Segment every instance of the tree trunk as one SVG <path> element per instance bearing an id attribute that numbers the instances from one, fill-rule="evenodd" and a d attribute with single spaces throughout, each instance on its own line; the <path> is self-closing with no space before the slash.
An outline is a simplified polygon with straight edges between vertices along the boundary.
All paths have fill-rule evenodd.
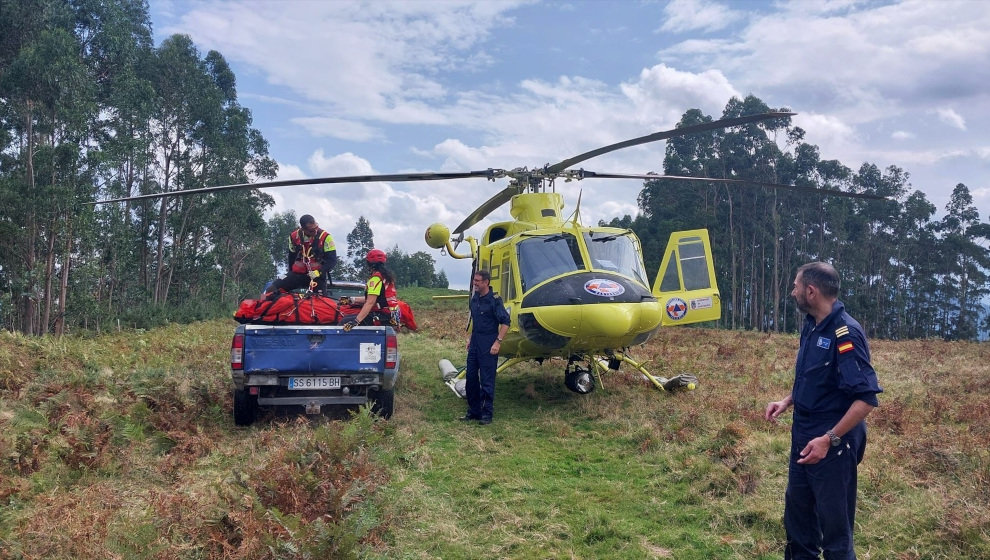
<path id="1" fill-rule="evenodd" d="M 52 294 L 52 288 L 54 279 L 56 226 L 54 217 L 49 226 L 47 245 L 47 251 L 45 267 L 45 287 L 42 297 L 41 305 L 43 309 L 42 320 L 39 325 L 39 334 L 47 334 L 49 331 L 53 295 Z"/>
<path id="2" fill-rule="evenodd" d="M 735 243 L 734 216 L 733 200 L 731 191 L 727 189 L 727 198 L 729 215 L 728 224 L 729 225 L 728 236 L 730 243 L 730 250 L 729 265 L 730 279 L 731 309 L 730 308 L 731 321 L 730 326 L 733 330 L 737 328 L 737 320 L 739 295 L 737 273 L 737 253 Z"/>
<path id="3" fill-rule="evenodd" d="M 65 213 L 66 231 L 64 237 L 64 243 L 63 262 L 60 279 L 60 295 L 58 303 L 58 311 L 55 324 L 55 334 L 58 336 L 65 334 L 65 318 L 67 306 L 68 288 L 68 283 L 71 266 L 71 260 L 73 240 L 72 216 L 70 211 Z"/>
<path id="4" fill-rule="evenodd" d="M 18 299 L 21 332 L 29 335 L 36 334 L 36 324 L 37 310 L 31 294 L 34 287 L 33 271 L 35 264 L 35 246 L 37 239 L 37 229 L 34 199 L 35 195 L 34 153 L 33 102 L 28 101 L 25 122 L 25 134 L 27 143 L 26 174 L 29 203 L 25 222 L 26 226 L 24 241 L 24 264 L 25 284 Z"/>

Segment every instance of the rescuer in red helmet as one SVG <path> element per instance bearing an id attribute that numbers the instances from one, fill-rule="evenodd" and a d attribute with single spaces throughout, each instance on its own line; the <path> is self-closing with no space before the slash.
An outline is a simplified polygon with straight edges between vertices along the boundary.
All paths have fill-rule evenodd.
<path id="1" fill-rule="evenodd" d="M 363 306 L 356 316 L 352 318 L 344 324 L 344 329 L 348 331 L 353 327 L 362 324 L 370 324 L 376 313 L 384 324 L 390 323 L 392 315 L 387 299 L 396 297 L 395 282 L 395 276 L 386 265 L 387 257 L 385 252 L 379 249 L 371 249 L 366 256 L 366 264 L 371 271 L 371 275 L 366 284 Z M 355 303 L 359 302 L 355 297 Z"/>

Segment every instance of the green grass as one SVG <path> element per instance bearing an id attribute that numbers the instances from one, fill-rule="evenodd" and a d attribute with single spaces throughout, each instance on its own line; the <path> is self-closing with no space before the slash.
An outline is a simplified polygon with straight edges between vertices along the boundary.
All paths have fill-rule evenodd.
<path id="1" fill-rule="evenodd" d="M 430 291 L 401 293 L 416 309 L 420 332 L 401 335 L 402 365 L 393 420 L 384 423 L 364 410 L 315 420 L 292 416 L 267 417 L 248 429 L 233 426 L 227 360 L 232 321 L 217 321 L 95 336 L 32 339 L 0 332 L 0 558 L 480 558 L 780 558 L 783 546 L 781 519 L 786 478 L 787 425 L 772 427 L 761 418 L 764 405 L 789 391 L 796 337 L 699 329 L 667 329 L 635 354 L 662 376 L 690 370 L 702 380 L 697 391 L 663 395 L 629 372 L 607 376 L 604 388 L 582 397 L 562 387 L 563 362 L 525 363 L 498 377 L 495 422 L 489 426 L 460 423 L 465 405 L 442 384 L 436 364 L 441 357 L 464 362 L 464 301 L 432 301 Z M 875 341 L 874 358 L 885 393 L 870 420 L 870 443 L 861 470 L 856 546 L 861 559 L 990 558 L 990 403 L 986 388 L 990 350 L 988 344 Z"/>

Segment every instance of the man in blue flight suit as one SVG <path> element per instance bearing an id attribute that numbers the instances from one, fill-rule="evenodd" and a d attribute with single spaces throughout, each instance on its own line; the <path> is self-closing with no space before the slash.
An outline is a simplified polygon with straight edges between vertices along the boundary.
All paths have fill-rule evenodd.
<path id="1" fill-rule="evenodd" d="M 795 380 L 791 394 L 779 401 L 768 403 L 764 417 L 773 423 L 789 406 L 794 405 L 788 483 L 785 498 L 784 524 L 787 536 L 785 559 L 818 559 L 823 552 L 825 560 L 855 559 L 853 534 L 857 487 L 857 467 L 864 455 L 866 444 L 866 416 L 878 405 L 877 394 L 882 391 L 870 361 L 870 352 L 863 327 L 845 311 L 843 303 L 837 299 L 840 283 L 838 273 L 828 263 L 814 262 L 802 266 L 797 271 L 792 292 L 799 309 L 807 314 L 802 330 L 795 368 Z"/>
<path id="2" fill-rule="evenodd" d="M 490 273 L 486 270 L 478 270 L 473 277 L 473 294 L 469 302 L 472 326 L 467 348 L 466 381 L 467 413 L 459 420 L 466 421 L 476 420 L 482 425 L 491 424 L 493 415 L 493 404 L 495 393 L 495 377 L 499 351 L 510 324 L 510 318 L 501 300 L 490 288 Z"/>

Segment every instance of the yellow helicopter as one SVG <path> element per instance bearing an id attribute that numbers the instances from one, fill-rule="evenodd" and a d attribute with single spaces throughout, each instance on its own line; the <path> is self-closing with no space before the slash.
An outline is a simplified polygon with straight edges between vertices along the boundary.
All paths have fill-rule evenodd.
<path id="1" fill-rule="evenodd" d="M 580 394 L 590 393 L 606 371 L 628 364 L 661 390 L 694 389 L 699 380 L 691 373 L 668 378 L 656 376 L 628 354 L 628 348 L 647 342 L 662 327 L 717 320 L 722 312 L 707 229 L 672 232 L 652 289 L 648 284 L 640 241 L 631 230 L 608 227 L 587 227 L 580 224 L 580 198 L 573 214 L 565 219 L 563 197 L 553 190 L 556 178 L 571 181 L 592 178 L 699 181 L 799 190 L 807 193 L 810 188 L 748 180 L 641 174 L 600 173 L 569 168 L 583 161 L 619 149 L 675 137 L 791 116 L 791 112 L 768 112 L 672 129 L 605 146 L 541 168 L 492 169 L 462 172 L 362 175 L 236 184 L 134 196 L 101 201 L 96 204 L 233 190 L 338 183 L 426 181 L 484 177 L 492 181 L 508 177 L 509 185 L 481 205 L 451 232 L 442 223 L 426 228 L 426 244 L 459 259 L 472 258 L 472 272 L 486 268 L 491 273 L 491 288 L 503 299 L 511 318 L 511 327 L 501 348 L 497 373 L 524 361 L 566 357 L 565 386 Z M 490 225 L 480 239 L 464 236 L 465 231 L 508 201 L 512 220 Z M 465 397 L 464 370 L 455 368 L 449 360 L 440 360 L 439 367 L 446 384 L 460 397 Z M 866 198 L 880 198 L 874 195 L 816 188 L 819 193 Z M 456 251 L 462 241 L 470 248 L 465 254 Z"/>

